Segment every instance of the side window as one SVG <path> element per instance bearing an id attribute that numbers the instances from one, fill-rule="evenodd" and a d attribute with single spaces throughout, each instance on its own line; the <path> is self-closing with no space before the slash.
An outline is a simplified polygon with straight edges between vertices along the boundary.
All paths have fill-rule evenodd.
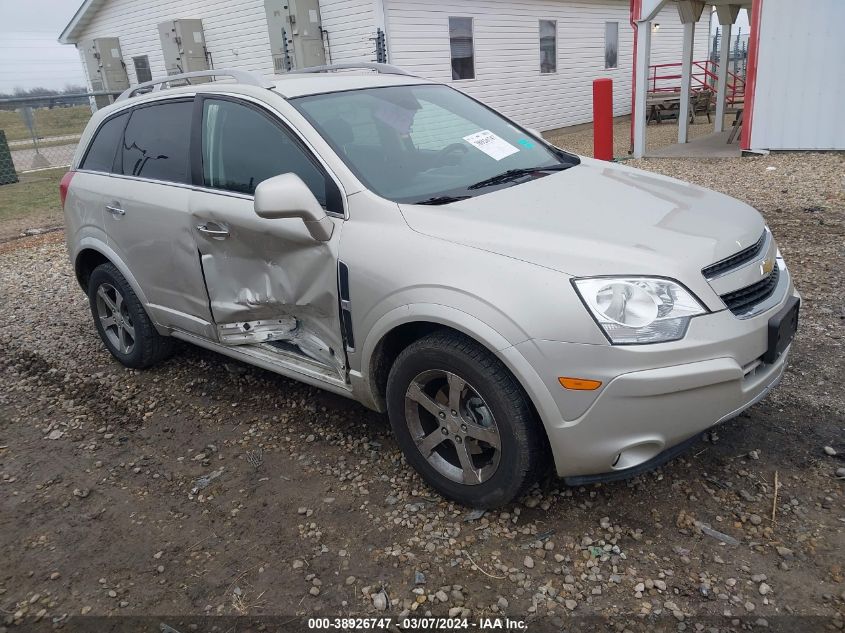
<path id="1" fill-rule="evenodd" d="M 137 56 L 132 58 L 138 83 L 148 82 L 152 80 L 151 70 L 149 64 L 149 60 L 147 55 Z"/>
<path id="2" fill-rule="evenodd" d="M 539 27 L 540 51 L 540 70 L 541 74 L 555 73 L 557 71 L 556 60 L 556 21 L 552 20 L 539 20 Z"/>
<path id="3" fill-rule="evenodd" d="M 111 172 L 124 127 L 128 116 L 127 112 L 107 120 L 98 130 L 81 165 L 82 169 L 105 172 Z"/>
<path id="4" fill-rule="evenodd" d="M 617 68 L 618 62 L 618 22 L 605 22 L 605 68 L 610 69 Z"/>
<path id="5" fill-rule="evenodd" d="M 183 183 L 189 182 L 188 165 L 191 117 L 193 104 L 190 100 L 177 102 L 166 102 L 138 108 L 133 111 L 125 130 L 120 158 L 118 173 L 163 181 Z"/>
<path id="6" fill-rule="evenodd" d="M 297 174 L 309 187 L 321 205 L 327 206 L 326 177 L 294 139 L 267 116 L 245 105 L 226 100 L 205 99 L 203 109 L 202 142 L 203 178 L 204 186 L 249 194 L 253 194 L 259 183 L 273 176 L 291 172 Z"/>
<path id="7" fill-rule="evenodd" d="M 448 17 L 452 74 L 452 80 L 475 79 L 473 33 L 473 19 L 468 17 Z"/>

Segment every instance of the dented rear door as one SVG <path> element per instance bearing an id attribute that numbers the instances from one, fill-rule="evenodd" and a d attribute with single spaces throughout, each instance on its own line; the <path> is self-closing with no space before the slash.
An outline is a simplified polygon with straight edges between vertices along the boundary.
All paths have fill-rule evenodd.
<path id="1" fill-rule="evenodd" d="M 340 324 L 337 276 L 337 251 L 343 224 L 342 217 L 331 217 L 335 227 L 329 242 L 316 242 L 300 219 L 264 219 L 254 213 L 253 192 L 258 183 L 280 173 L 296 172 L 325 207 L 338 198 L 339 190 L 326 190 L 336 186 L 313 156 L 299 144 L 295 136 L 259 107 L 233 99 L 205 98 L 198 105 L 202 118 L 202 146 L 194 148 L 194 189 L 191 193 L 190 210 L 195 229 L 195 238 L 219 342 L 226 345 L 248 345 L 280 342 L 345 378 L 345 353 Z"/>

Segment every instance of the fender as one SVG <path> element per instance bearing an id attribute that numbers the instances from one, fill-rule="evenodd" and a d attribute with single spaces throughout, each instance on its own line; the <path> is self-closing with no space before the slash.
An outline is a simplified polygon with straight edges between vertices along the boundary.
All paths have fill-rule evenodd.
<path id="1" fill-rule="evenodd" d="M 108 259 L 118 269 L 128 282 L 139 299 L 146 309 L 148 302 L 145 294 L 128 267 L 118 255 L 105 242 L 98 238 L 90 236 L 87 236 L 80 239 L 73 255 L 72 265 L 76 266 L 76 261 L 80 253 L 85 250 L 93 250 L 98 252 Z"/>
<path id="2" fill-rule="evenodd" d="M 462 332 L 488 349 L 507 367 L 525 390 L 537 410 L 544 427 L 550 429 L 560 425 L 560 413 L 555 402 L 541 378 L 521 353 L 500 333 L 476 317 L 458 309 L 440 304 L 415 303 L 397 307 L 383 315 L 368 332 L 361 353 L 361 371 L 350 371 L 350 378 L 355 396 L 368 408 L 383 412 L 384 408 L 378 397 L 371 382 L 372 377 L 369 370 L 374 352 L 378 344 L 388 332 L 403 324 L 422 321 L 440 324 Z"/>
<path id="3" fill-rule="evenodd" d="M 108 246 L 104 241 L 96 237 L 91 236 L 87 236 L 80 239 L 77 243 L 77 247 L 72 256 L 72 264 L 75 268 L 77 259 L 80 253 L 85 250 L 93 250 L 98 252 L 108 259 L 119 271 L 125 278 L 147 312 L 150 316 L 160 334 L 167 335 L 171 332 L 166 328 L 163 328 L 152 316 L 154 312 L 150 309 L 150 305 L 145 294 L 128 267 L 115 251 Z"/>

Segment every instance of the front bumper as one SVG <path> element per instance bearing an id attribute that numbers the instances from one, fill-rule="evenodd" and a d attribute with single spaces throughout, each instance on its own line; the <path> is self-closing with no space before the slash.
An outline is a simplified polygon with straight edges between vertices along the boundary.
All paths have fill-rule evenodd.
<path id="1" fill-rule="evenodd" d="M 554 456 L 558 475 L 574 482 L 593 479 L 585 476 L 602 475 L 606 478 L 621 478 L 621 474 L 636 474 L 646 465 L 659 463 L 660 457 L 673 456 L 672 448 L 720 422 L 730 419 L 766 396 L 782 378 L 789 349 L 769 365 L 761 360 L 768 347 L 767 321 L 793 294 L 792 287 L 773 309 L 754 318 L 741 320 L 726 310 L 693 319 L 684 340 L 664 344 L 633 346 L 590 345 L 532 340 L 515 347 L 544 383 L 545 390 L 556 406 L 555 412 L 538 405 Z M 573 376 L 602 380 L 602 387 L 595 391 L 566 391 L 557 382 L 558 376 Z"/>

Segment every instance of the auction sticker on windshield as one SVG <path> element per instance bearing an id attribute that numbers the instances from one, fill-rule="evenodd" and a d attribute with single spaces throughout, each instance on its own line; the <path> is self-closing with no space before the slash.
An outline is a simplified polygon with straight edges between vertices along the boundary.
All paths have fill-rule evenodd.
<path id="1" fill-rule="evenodd" d="M 497 135 L 488 130 L 485 130 L 463 137 L 463 140 L 479 149 L 497 161 L 519 151 L 520 150 Z"/>

